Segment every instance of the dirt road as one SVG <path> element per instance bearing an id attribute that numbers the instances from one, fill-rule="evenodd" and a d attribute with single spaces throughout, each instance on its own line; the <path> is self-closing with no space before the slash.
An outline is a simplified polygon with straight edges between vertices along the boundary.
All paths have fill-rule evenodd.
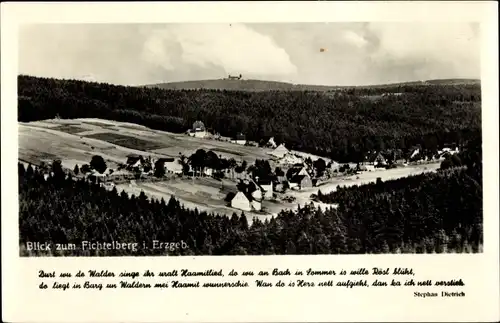
<path id="1" fill-rule="evenodd" d="M 433 163 L 417 165 L 410 165 L 405 167 L 390 169 L 383 169 L 372 171 L 364 172 L 360 174 L 331 180 L 330 182 L 312 188 L 304 189 L 300 191 L 291 191 L 286 194 L 296 198 L 296 203 L 302 205 L 306 203 L 310 203 L 310 198 L 311 194 L 316 194 L 320 190 L 325 194 L 335 191 L 339 187 L 343 186 L 347 187 L 357 185 L 361 185 L 376 182 L 377 178 L 381 178 L 383 181 L 396 179 L 413 175 L 417 175 L 423 173 L 436 171 L 440 166 L 440 161 Z"/>

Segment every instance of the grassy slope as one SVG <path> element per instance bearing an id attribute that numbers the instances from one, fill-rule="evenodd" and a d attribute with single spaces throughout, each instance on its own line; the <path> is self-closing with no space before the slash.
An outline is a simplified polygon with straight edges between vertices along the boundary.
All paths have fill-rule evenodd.
<path id="1" fill-rule="evenodd" d="M 134 130 L 129 124 L 101 119 L 100 122 L 108 125 L 99 125 L 95 119 L 82 119 L 62 120 L 50 120 L 25 123 L 19 123 L 19 158 L 29 162 L 41 161 L 50 162 L 57 156 L 63 160 L 72 160 L 79 164 L 88 163 L 93 154 L 101 154 L 108 161 L 114 164 L 118 162 L 125 162 L 127 154 L 148 152 L 147 155 L 167 156 L 176 157 L 181 153 L 188 156 L 200 148 L 213 150 L 227 158 L 234 158 L 238 161 L 243 159 L 252 164 L 257 159 L 269 158 L 270 149 L 239 145 L 227 142 L 189 137 L 185 135 L 153 130 L 138 126 Z M 137 142 L 146 144 L 133 147 L 120 141 L 123 136 L 138 138 Z M 117 135 L 117 141 L 113 140 L 113 134 Z M 77 132 L 78 128 L 82 128 L 83 132 Z M 68 124 L 72 126 L 60 127 Z"/>

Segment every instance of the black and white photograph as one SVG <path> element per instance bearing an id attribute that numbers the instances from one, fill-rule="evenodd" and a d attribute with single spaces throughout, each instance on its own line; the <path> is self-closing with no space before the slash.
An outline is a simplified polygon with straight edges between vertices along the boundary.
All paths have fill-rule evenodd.
<path id="1" fill-rule="evenodd" d="M 17 119 L 18 137 L 18 185 L 19 203 L 19 257 L 32 257 L 352 255 L 377 254 L 474 254 L 483 252 L 483 187 L 481 57 L 481 25 L 473 22 L 352 22 L 200 23 L 82 23 L 22 24 L 18 31 Z"/>

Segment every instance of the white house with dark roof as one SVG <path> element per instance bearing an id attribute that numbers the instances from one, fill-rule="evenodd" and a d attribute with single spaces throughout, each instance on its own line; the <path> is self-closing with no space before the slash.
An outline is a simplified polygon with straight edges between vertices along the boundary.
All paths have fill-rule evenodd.
<path id="1" fill-rule="evenodd" d="M 231 207 L 245 211 L 260 211 L 262 207 L 261 201 L 256 200 L 251 194 L 240 191 L 238 191 L 232 199 L 231 202 Z"/>

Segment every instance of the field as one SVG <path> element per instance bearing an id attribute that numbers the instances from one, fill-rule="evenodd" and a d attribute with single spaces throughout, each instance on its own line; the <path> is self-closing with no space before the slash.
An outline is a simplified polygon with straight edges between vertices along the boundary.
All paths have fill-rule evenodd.
<path id="1" fill-rule="evenodd" d="M 65 124 L 67 125 L 63 125 L 52 128 L 52 129 L 67 133 L 74 134 L 84 132 L 88 129 L 77 126 L 76 126 L 69 124 Z"/>
<path id="2" fill-rule="evenodd" d="M 141 150 L 146 151 L 162 148 L 164 148 L 165 145 L 160 142 L 149 140 L 144 140 L 133 136 L 129 136 L 116 133 L 106 132 L 104 133 L 98 133 L 87 135 L 86 137 L 100 140 L 112 143 L 121 146 L 128 148 Z"/>
<path id="3" fill-rule="evenodd" d="M 137 125 L 98 119 L 75 119 L 70 120 L 56 119 L 23 123 L 19 122 L 19 158 L 34 163 L 41 160 L 49 163 L 55 155 L 61 159 L 77 161 L 81 164 L 89 162 L 92 155 L 97 154 L 102 154 L 105 160 L 115 164 L 125 162 L 128 154 L 135 153 L 140 154 L 146 152 L 151 156 L 177 157 L 180 153 L 189 156 L 200 148 L 213 150 L 227 158 L 234 158 L 239 161 L 245 160 L 249 163 L 253 163 L 257 159 L 269 158 L 268 153 L 272 150 L 234 144 L 229 142 L 190 137 L 182 134 L 176 134 L 160 131 L 155 131 Z"/>
<path id="4" fill-rule="evenodd" d="M 83 136 L 84 133 L 94 133 L 98 130 L 103 131 L 95 128 L 97 126 L 89 126 L 82 122 L 75 126 L 75 125 L 60 127 L 57 126 L 65 123 L 58 120 L 51 121 L 24 123 L 19 123 L 18 129 L 19 147 L 19 159 L 36 165 L 40 165 L 40 162 L 50 163 L 55 159 L 61 159 L 63 166 L 69 169 L 73 169 L 76 164 L 81 165 L 89 163 L 93 155 L 101 155 L 106 161 L 109 168 L 115 168 L 121 163 L 125 163 L 127 154 L 136 153 L 145 153 L 142 151 L 117 145 L 104 141 Z M 81 128 L 83 131 L 76 134 L 66 132 L 69 128 L 72 133 L 75 127 Z M 150 152 L 150 155 L 161 156 Z"/>
<path id="5" fill-rule="evenodd" d="M 214 151 L 226 158 L 234 158 L 238 161 L 245 160 L 252 165 L 256 159 L 268 159 L 270 150 L 256 147 L 244 146 L 222 141 L 190 137 L 185 135 L 151 130 L 145 127 L 96 119 L 83 119 L 63 120 L 58 119 L 23 123 L 19 123 L 19 160 L 37 165 L 41 162 L 50 163 L 55 159 L 61 159 L 64 168 L 73 169 L 76 164 L 81 165 L 89 163 L 93 155 L 102 155 L 109 167 L 114 169 L 126 161 L 127 155 L 133 153 L 161 157 L 177 157 L 179 153 L 189 156 L 200 148 Z M 229 215 L 242 213 L 227 206 L 223 199 L 229 191 L 235 191 L 236 180 L 225 179 L 221 182 L 213 179 L 199 179 L 179 178 L 179 179 L 157 182 L 143 181 L 139 182 L 133 181 L 116 185 L 117 189 L 138 195 L 142 190 L 148 196 L 167 200 L 173 195 L 188 208 Z M 335 190 L 339 186 L 359 185 L 375 181 L 379 177 L 383 180 L 392 179 L 434 170 L 439 167 L 439 163 L 410 166 L 388 170 L 378 170 L 348 177 L 336 178 L 320 186 L 300 191 L 289 191 L 286 195 L 296 197 L 295 203 L 264 201 L 262 212 L 246 214 L 250 222 L 254 216 L 262 220 L 278 213 L 282 210 L 296 208 L 298 204 L 303 205 L 311 202 L 310 195 L 320 190 L 325 193 Z M 315 159 L 317 156 L 307 155 Z"/>

